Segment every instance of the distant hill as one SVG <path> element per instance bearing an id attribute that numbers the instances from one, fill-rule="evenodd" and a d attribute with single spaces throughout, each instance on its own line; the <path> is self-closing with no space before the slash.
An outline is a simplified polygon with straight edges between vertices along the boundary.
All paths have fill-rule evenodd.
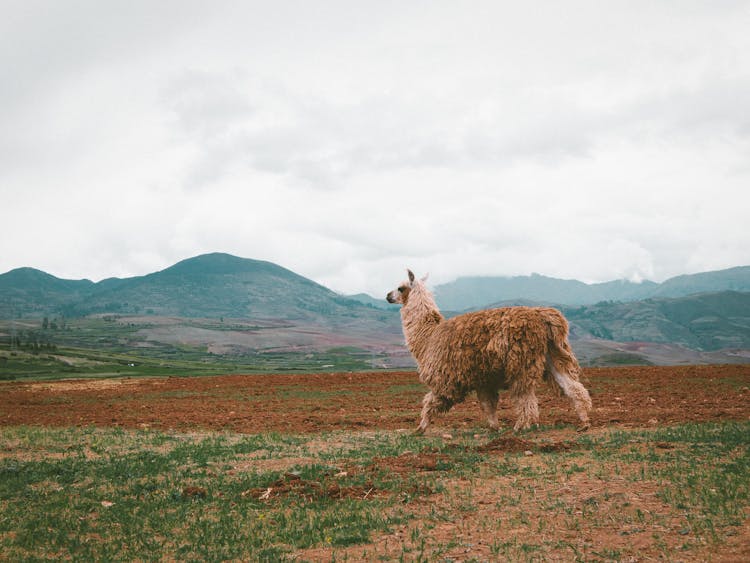
<path id="1" fill-rule="evenodd" d="M 99 311 L 214 318 L 224 316 L 228 317 L 305 318 L 312 314 L 329 313 L 344 306 L 338 295 L 324 287 L 270 262 L 239 258 L 226 254 L 217 253 L 190 258 L 162 271 L 139 277 L 127 279 L 111 287 L 97 288 L 85 303 L 74 303 L 67 312 L 80 315 Z"/>
<path id="2" fill-rule="evenodd" d="M 534 274 L 527 276 L 505 277 L 470 277 L 460 278 L 450 283 L 440 285 L 435 288 L 436 301 L 442 309 L 458 311 L 483 307 L 493 303 L 519 299 L 542 303 L 566 305 L 586 305 L 606 301 L 633 301 L 656 297 L 678 297 L 696 293 L 715 292 L 728 290 L 741 291 L 750 291 L 750 265 L 725 270 L 673 277 L 661 283 L 646 281 L 639 283 L 622 280 L 593 284 L 588 284 L 575 280 L 565 280 Z"/>
<path id="3" fill-rule="evenodd" d="M 16 318 L 24 316 L 43 316 L 53 311 L 60 311 L 71 302 L 84 300 L 93 291 L 95 284 L 88 280 L 64 280 L 32 268 L 19 268 L 0 275 L 0 318 Z"/>
<path id="4" fill-rule="evenodd" d="M 564 312 L 580 339 L 583 332 L 598 338 L 622 342 L 639 341 L 677 344 L 695 350 L 750 349 L 750 292 L 725 291 L 716 293 L 698 294 L 677 298 L 651 298 L 641 301 L 626 303 L 604 302 L 595 305 L 563 308 Z"/>
<path id="5" fill-rule="evenodd" d="M 240 258 L 226 254 L 214 253 L 184 260 L 164 270 L 144 276 L 122 279 L 110 279 L 99 282 L 62 280 L 39 271 L 26 268 L 0 275 L 0 318 L 12 318 L 58 314 L 75 317 L 98 313 L 107 313 L 216 318 L 221 317 L 291 319 L 322 319 L 339 316 L 356 317 L 372 310 L 353 300 L 347 299 L 324 287 L 285 268 L 269 262 Z"/>
<path id="6" fill-rule="evenodd" d="M 678 297 L 698 293 L 703 293 L 729 290 L 734 291 L 750 291 L 750 265 L 717 271 L 706 272 L 689 275 L 682 275 L 671 278 L 661 283 L 648 297 Z"/>

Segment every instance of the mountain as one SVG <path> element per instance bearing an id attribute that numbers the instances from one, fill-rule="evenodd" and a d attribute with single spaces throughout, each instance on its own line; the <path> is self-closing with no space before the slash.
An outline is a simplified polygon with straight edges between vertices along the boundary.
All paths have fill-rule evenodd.
<path id="1" fill-rule="evenodd" d="M 705 272 L 689 275 L 682 275 L 671 278 L 660 284 L 650 296 L 657 297 L 678 297 L 698 293 L 703 293 L 729 290 L 734 291 L 750 291 L 750 266 L 745 266 L 716 271 Z"/>
<path id="2" fill-rule="evenodd" d="M 269 262 L 240 258 L 219 252 L 187 259 L 161 271 L 143 276 L 123 279 L 112 278 L 98 282 L 61 280 L 37 270 L 25 268 L 0 275 L 0 317 L 7 318 L 61 314 L 68 317 L 78 317 L 96 313 L 140 314 L 168 316 L 218 318 L 222 317 L 290 319 L 317 319 L 343 316 L 352 317 L 369 313 L 369 309 L 285 268 Z"/>
<path id="3" fill-rule="evenodd" d="M 338 295 L 324 287 L 291 271 L 269 262 L 239 258 L 226 254 L 214 253 L 184 260 L 164 270 L 144 276 L 132 278 L 95 289 L 85 303 L 73 303 L 68 313 L 85 314 L 96 312 L 142 313 L 166 316 L 197 317 L 230 317 L 303 318 L 315 313 L 329 313 L 345 307 Z"/>
<path id="4" fill-rule="evenodd" d="M 651 298 L 641 301 L 625 303 L 603 302 L 593 305 L 577 307 L 564 307 L 563 311 L 573 327 L 574 332 L 579 339 L 586 334 L 598 338 L 623 342 L 641 341 L 677 344 L 695 350 L 712 351 L 722 349 L 750 349 L 750 292 L 723 291 L 715 293 L 698 294 L 677 298 Z"/>
<path id="5" fill-rule="evenodd" d="M 557 303 L 579 305 L 611 299 L 635 299 L 651 290 L 652 282 L 645 282 L 646 285 L 632 283 L 624 280 L 592 285 L 576 280 L 564 280 L 536 274 L 528 276 L 504 277 L 464 277 L 450 283 L 437 286 L 435 290 L 436 301 L 443 309 L 456 311 L 485 306 L 491 303 L 519 299 L 548 304 Z"/>
<path id="6" fill-rule="evenodd" d="M 43 316 L 49 312 L 59 310 L 71 302 L 84 299 L 93 289 L 95 284 L 88 280 L 64 280 L 32 268 L 19 268 L 0 275 L 0 318 L 15 318 L 23 316 Z"/>
<path id="7" fill-rule="evenodd" d="M 633 301 L 656 297 L 678 297 L 696 293 L 730 290 L 739 291 L 750 291 L 750 265 L 725 270 L 673 277 L 661 283 L 646 281 L 638 283 L 622 280 L 593 284 L 588 284 L 575 280 L 565 280 L 534 274 L 527 276 L 505 277 L 464 277 L 435 288 L 435 300 L 443 309 L 456 311 L 484 307 L 497 302 L 522 299 L 539 303 L 569 305 L 586 305 L 606 301 Z"/>

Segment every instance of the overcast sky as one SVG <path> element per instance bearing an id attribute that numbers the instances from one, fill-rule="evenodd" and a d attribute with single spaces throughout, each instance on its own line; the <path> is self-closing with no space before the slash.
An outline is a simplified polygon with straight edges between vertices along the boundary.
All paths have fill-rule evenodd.
<path id="1" fill-rule="evenodd" d="M 536 273 L 594 282 L 620 278 L 661 280 L 675 275 L 750 264 L 750 1 L 437 2 L 275 1 L 250 2 L 0 0 L 0 272 L 28 265 L 67 279 L 142 276 L 203 252 L 221 252 L 272 261 L 341 292 L 382 295 L 403 278 L 407 266 L 438 284 L 466 275 L 514 275 Z"/>

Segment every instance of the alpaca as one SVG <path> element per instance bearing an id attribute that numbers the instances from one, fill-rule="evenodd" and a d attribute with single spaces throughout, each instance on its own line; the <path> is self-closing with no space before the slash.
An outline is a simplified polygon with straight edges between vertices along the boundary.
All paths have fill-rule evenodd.
<path id="1" fill-rule="evenodd" d="M 425 433 L 434 413 L 445 412 L 464 399 L 469 392 L 475 391 L 483 411 L 493 429 L 498 429 L 497 408 L 499 389 L 509 389 L 517 417 L 514 430 L 525 429 L 538 422 L 539 414 L 535 388 L 544 380 L 555 383 L 571 401 L 581 422 L 579 432 L 590 428 L 588 413 L 592 406 L 589 393 L 579 381 L 580 368 L 567 339 L 569 323 L 557 309 L 541 307 L 508 307 L 467 313 L 448 319 L 443 317 L 423 280 L 417 280 L 409 269 L 408 280 L 387 295 L 387 302 L 400 304 L 403 330 L 407 345 L 417 363 L 420 380 L 428 386 L 429 391 L 424 398 L 418 433 Z"/>

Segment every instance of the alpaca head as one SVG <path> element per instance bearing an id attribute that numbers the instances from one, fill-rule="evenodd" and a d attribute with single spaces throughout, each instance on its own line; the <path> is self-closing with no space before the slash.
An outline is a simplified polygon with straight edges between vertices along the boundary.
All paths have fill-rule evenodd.
<path id="1" fill-rule="evenodd" d="M 388 293 L 385 299 L 390 303 L 394 303 L 404 305 L 407 303 L 410 292 L 417 286 L 423 283 L 427 279 L 427 275 L 421 280 L 417 280 L 414 274 L 411 270 L 407 270 L 408 274 L 408 279 L 400 284 L 398 288 Z"/>

